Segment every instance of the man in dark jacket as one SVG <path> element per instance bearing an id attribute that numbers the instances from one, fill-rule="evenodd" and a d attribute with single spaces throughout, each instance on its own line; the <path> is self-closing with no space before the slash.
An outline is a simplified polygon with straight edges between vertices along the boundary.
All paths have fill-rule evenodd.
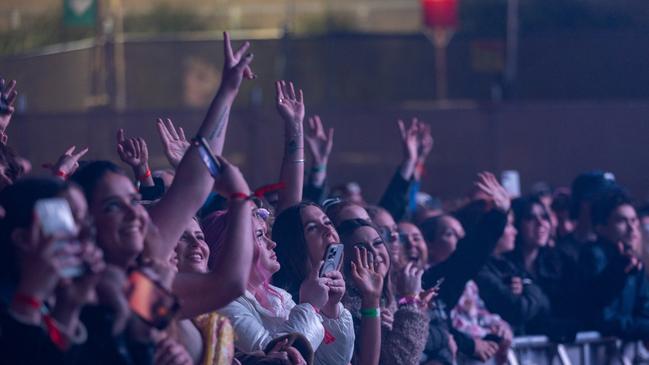
<path id="1" fill-rule="evenodd" d="M 593 206 L 592 211 L 593 224 L 598 235 L 597 243 L 584 247 L 579 264 L 584 301 L 580 311 L 587 326 L 608 335 L 612 335 L 628 340 L 649 340 L 649 284 L 640 260 L 635 255 L 632 248 L 640 239 L 639 223 L 636 213 L 627 196 L 621 190 L 617 189 L 603 194 Z"/>

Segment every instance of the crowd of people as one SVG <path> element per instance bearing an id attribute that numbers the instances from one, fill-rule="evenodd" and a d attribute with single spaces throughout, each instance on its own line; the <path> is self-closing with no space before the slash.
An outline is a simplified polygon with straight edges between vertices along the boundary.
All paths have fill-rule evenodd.
<path id="1" fill-rule="evenodd" d="M 31 164 L 10 148 L 7 135 L 17 94 L 16 82 L 0 81 L 0 362 L 8 364 L 131 364 L 180 365 L 273 364 L 444 365 L 475 362 L 505 363 L 515 336 L 542 334 L 557 342 L 572 342 L 578 332 L 590 330 L 629 341 L 649 341 L 649 285 L 644 268 L 642 224 L 649 215 L 647 208 L 637 206 L 611 174 L 596 171 L 579 174 L 569 190 L 537 186 L 531 195 L 513 198 L 491 172 L 478 173 L 470 195 L 445 204 L 423 192 L 420 183 L 433 143 L 430 126 L 420 121 L 398 122 L 404 157 L 377 204 L 366 203 L 359 185 L 351 183 L 329 188 L 327 169 L 335 135 L 318 116 L 306 118 L 303 92 L 289 81 L 277 81 L 276 106 L 284 127 L 284 147 L 278 181 L 253 191 L 239 169 L 222 156 L 232 105 L 243 81 L 255 79 L 249 42 L 234 50 L 225 32 L 222 80 L 205 118 L 192 139 L 170 119 L 157 119 L 157 129 L 171 168 L 151 172 L 146 140 L 117 131 L 116 152 L 133 175 L 109 160 L 84 161 L 88 149 L 71 148 L 49 166 L 49 177 L 30 174 Z M 305 170 L 307 148 L 311 167 Z"/>

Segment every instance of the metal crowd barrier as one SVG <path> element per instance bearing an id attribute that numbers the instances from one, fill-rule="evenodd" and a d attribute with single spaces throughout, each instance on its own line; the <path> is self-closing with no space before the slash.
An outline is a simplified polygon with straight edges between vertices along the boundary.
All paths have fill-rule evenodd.
<path id="1" fill-rule="evenodd" d="M 637 342 L 624 343 L 617 338 L 601 336 L 598 332 L 582 332 L 577 334 L 575 342 L 569 343 L 554 343 L 545 336 L 526 336 L 514 338 L 512 346 L 507 358 L 509 365 L 599 365 L 626 365 L 649 364 L 649 352 L 641 348 L 642 344 Z"/>

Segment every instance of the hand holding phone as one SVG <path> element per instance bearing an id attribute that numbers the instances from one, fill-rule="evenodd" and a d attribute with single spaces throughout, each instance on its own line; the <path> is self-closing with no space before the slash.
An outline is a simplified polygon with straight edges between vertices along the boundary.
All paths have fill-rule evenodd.
<path id="1" fill-rule="evenodd" d="M 339 270 L 342 262 L 344 247 L 342 244 L 331 244 L 328 245 L 323 258 L 324 263 L 321 268 L 319 273 L 319 277 L 322 277 L 328 273 L 334 271 Z"/>

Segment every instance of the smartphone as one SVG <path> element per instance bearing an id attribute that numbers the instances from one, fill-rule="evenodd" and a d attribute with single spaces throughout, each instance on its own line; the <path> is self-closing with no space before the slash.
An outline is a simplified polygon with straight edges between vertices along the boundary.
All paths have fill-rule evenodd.
<path id="1" fill-rule="evenodd" d="M 343 244 L 330 244 L 327 248 L 323 259 L 324 263 L 321 268 L 319 273 L 319 277 L 323 277 L 327 273 L 338 270 L 342 261 L 344 248 Z"/>
<path id="2" fill-rule="evenodd" d="M 221 171 L 221 165 L 215 156 L 205 138 L 201 137 L 193 140 L 194 145 L 198 147 L 201 159 L 206 166 L 212 177 L 215 178 L 219 176 Z"/>
<path id="3" fill-rule="evenodd" d="M 178 300 L 170 291 L 141 271 L 135 269 L 129 276 L 128 280 L 129 284 L 127 292 L 128 303 L 132 311 L 146 323 L 158 329 L 164 329 L 169 325 L 180 307 Z"/>
<path id="4" fill-rule="evenodd" d="M 520 175 L 517 170 L 507 170 L 502 172 L 501 177 L 501 184 L 503 187 L 509 194 L 511 198 L 515 198 L 521 196 L 521 190 Z"/>
<path id="5" fill-rule="evenodd" d="M 38 200 L 35 205 L 35 211 L 40 223 L 43 233 L 47 236 L 52 236 L 57 238 L 54 243 L 55 247 L 77 242 L 77 228 L 68 201 L 63 198 L 50 198 Z M 62 269 L 61 274 L 63 277 L 68 278 L 81 276 L 85 272 L 84 265 L 66 267 Z"/>

